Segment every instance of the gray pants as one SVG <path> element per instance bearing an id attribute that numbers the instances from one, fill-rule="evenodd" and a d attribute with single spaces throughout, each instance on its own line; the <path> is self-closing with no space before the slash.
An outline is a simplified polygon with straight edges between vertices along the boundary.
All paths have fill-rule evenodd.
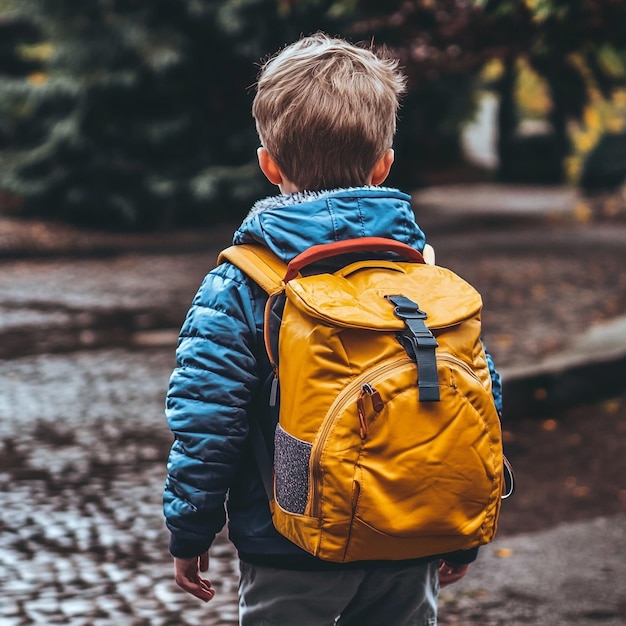
<path id="1" fill-rule="evenodd" d="M 395 565 L 382 567 L 318 572 L 285 570 L 252 565 L 240 561 L 239 606 L 240 626 L 435 626 L 437 622 L 438 562 L 419 565 Z"/>

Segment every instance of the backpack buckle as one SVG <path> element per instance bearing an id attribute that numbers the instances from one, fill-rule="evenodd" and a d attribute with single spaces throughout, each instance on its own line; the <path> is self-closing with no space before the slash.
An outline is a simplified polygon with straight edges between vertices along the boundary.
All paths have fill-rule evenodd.
<path id="1" fill-rule="evenodd" d="M 403 295 L 388 295 L 384 297 L 394 305 L 394 314 L 404 322 L 410 334 L 406 336 L 411 345 L 414 355 L 418 368 L 418 389 L 420 402 L 438 402 L 440 398 L 439 384 L 435 349 L 438 347 L 438 343 L 430 330 L 426 325 L 427 314 L 421 310 L 418 304 Z"/>

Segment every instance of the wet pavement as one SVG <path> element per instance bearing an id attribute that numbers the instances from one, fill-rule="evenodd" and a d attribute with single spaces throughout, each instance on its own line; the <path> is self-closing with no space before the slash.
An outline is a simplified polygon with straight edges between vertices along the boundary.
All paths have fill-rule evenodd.
<path id="1" fill-rule="evenodd" d="M 32 624 L 103 625 L 237 625 L 236 585 L 238 564 L 226 537 L 220 535 L 212 552 L 210 574 L 219 593 L 209 607 L 179 591 L 174 582 L 161 510 L 165 463 L 172 439 L 163 416 L 164 395 L 173 365 L 177 330 L 203 275 L 214 265 L 217 248 L 190 254 L 130 253 L 104 258 L 65 257 L 4 260 L 0 266 L 0 488 L 0 626 L 24 626 Z"/>
<path id="2" fill-rule="evenodd" d="M 171 438 L 163 416 L 164 395 L 173 363 L 176 331 L 199 283 L 228 239 L 220 234 L 199 251 L 177 254 L 146 250 L 105 257 L 60 254 L 52 258 L 4 258 L 0 268 L 0 626 L 66 624 L 71 626 L 200 625 L 236 625 L 237 563 L 233 549 L 222 534 L 212 550 L 209 575 L 218 593 L 208 606 L 179 591 L 174 583 L 161 510 L 164 465 Z M 485 548 L 468 578 L 441 593 L 441 624 L 448 625 L 514 626 L 524 624 L 559 626 L 567 624 L 617 626 L 626 624 L 626 515 L 616 515 L 563 525 L 539 532 L 501 537 Z M 502 242 L 499 232 L 485 232 L 472 246 L 520 246 L 544 237 L 550 249 L 559 241 L 558 233 L 522 231 L 516 244 Z M 468 239 L 459 234 L 439 239 L 437 248 L 442 256 L 468 248 Z M 614 350 L 612 359 L 623 359 L 624 328 L 618 323 L 605 340 Z M 607 228 L 605 235 L 612 246 L 626 246 L 623 231 Z M 511 359 L 508 381 L 529 379 Z M 595 230 L 579 237 L 608 241 Z M 555 364 L 561 381 L 568 365 Z M 548 197 L 548 206 L 555 206 L 555 197 Z M 580 357 L 584 340 L 574 356 Z"/>
<path id="3" fill-rule="evenodd" d="M 0 267 L 0 358 L 10 358 L 16 354 L 55 352 L 90 348 L 157 343 L 172 344 L 189 303 L 202 278 L 215 263 L 217 244 L 213 243 L 214 249 L 207 252 L 190 254 L 142 254 L 137 252 L 102 258 L 60 258 L 4 261 Z"/>
<path id="4" fill-rule="evenodd" d="M 211 572 L 219 594 L 209 608 L 178 590 L 173 581 L 161 511 L 164 462 L 171 439 L 163 418 L 163 395 L 172 366 L 172 352 L 169 348 L 148 351 L 106 350 L 26 357 L 0 362 L 0 490 L 2 497 L 0 520 L 0 626 L 23 626 L 33 624 L 106 625 L 236 625 L 236 562 L 229 544 L 221 537 L 212 553 Z"/>

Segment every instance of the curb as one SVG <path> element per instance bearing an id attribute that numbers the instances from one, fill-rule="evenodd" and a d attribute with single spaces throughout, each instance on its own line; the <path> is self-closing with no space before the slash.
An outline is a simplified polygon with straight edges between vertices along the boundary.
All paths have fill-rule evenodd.
<path id="1" fill-rule="evenodd" d="M 545 416 L 557 410 L 577 405 L 597 402 L 626 392 L 626 315 L 594 327 L 575 342 L 567 351 L 536 364 L 501 370 L 506 419 L 514 419 Z"/>

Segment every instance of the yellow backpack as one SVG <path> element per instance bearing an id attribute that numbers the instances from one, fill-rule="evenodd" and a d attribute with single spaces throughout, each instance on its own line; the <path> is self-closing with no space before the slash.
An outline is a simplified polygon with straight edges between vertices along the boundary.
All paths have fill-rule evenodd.
<path id="1" fill-rule="evenodd" d="M 448 269 L 424 263 L 422 255 L 405 244 L 381 238 L 365 238 L 315 246 L 297 257 L 287 266 L 264 246 L 236 245 L 222 252 L 219 260 L 234 263 L 269 293 L 264 338 L 280 394 L 272 394 L 279 405 L 279 422 L 276 428 L 270 501 L 274 525 L 280 533 L 314 556 L 334 562 L 418 558 L 472 548 L 493 540 L 504 486 L 501 428 L 491 391 L 491 378 L 480 336 L 482 299 L 475 289 Z M 306 266 L 337 255 L 374 250 L 390 251 L 405 259 L 357 261 L 333 273 L 300 274 Z M 278 331 L 270 321 L 277 308 L 281 311 Z"/>

